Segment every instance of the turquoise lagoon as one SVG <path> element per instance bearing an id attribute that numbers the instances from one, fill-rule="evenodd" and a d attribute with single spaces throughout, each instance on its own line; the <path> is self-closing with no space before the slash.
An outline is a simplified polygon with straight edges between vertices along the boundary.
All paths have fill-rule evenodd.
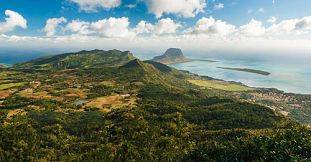
<path id="1" fill-rule="evenodd" d="M 178 64 L 173 64 L 169 66 L 182 70 L 186 70 L 203 76 L 207 76 L 228 81 L 233 81 L 240 82 L 246 85 L 254 87 L 275 88 L 286 92 L 293 93 L 307 94 L 311 94 L 311 63 L 301 63 L 269 61 L 240 60 L 234 59 L 222 59 L 224 60 L 215 59 L 219 62 L 195 61 Z M 247 68 L 261 70 L 266 71 L 271 73 L 271 75 L 267 76 L 251 73 L 216 68 L 219 67 L 242 68 Z"/>

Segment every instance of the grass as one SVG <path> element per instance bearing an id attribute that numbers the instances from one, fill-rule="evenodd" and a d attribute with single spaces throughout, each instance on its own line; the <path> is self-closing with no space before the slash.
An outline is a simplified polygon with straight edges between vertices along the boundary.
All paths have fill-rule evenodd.
<path id="1" fill-rule="evenodd" d="M 4 99 L 13 93 L 13 91 L 9 90 L 1 90 L 0 93 L 0 100 L 3 99 Z"/>
<path id="2" fill-rule="evenodd" d="M 0 84 L 0 90 L 3 90 L 15 87 L 21 86 L 25 84 L 26 83 L 20 82 L 22 83 L 12 83 L 4 84 Z"/>
<path id="3" fill-rule="evenodd" d="M 0 80 L 6 80 L 11 77 L 12 77 L 17 74 L 20 74 L 18 72 L 10 71 L 3 71 L 1 72 L 0 70 Z"/>
<path id="4" fill-rule="evenodd" d="M 115 96 L 111 96 L 101 97 L 97 98 L 91 101 L 86 104 L 87 107 L 93 107 L 98 108 L 103 112 L 109 112 L 113 109 L 116 109 L 124 107 L 132 108 L 135 107 L 137 98 L 136 97 L 132 97 L 128 99 L 124 99 L 119 95 L 113 95 Z"/>
<path id="5" fill-rule="evenodd" d="M 6 79 L 7 77 L 7 73 L 3 72 L 1 72 L 0 75 L 0 79 Z"/>
<path id="6" fill-rule="evenodd" d="M 245 86 L 234 84 L 228 83 L 224 84 L 217 82 L 213 81 L 199 80 L 187 80 L 191 83 L 202 87 L 206 87 L 220 90 L 229 91 L 244 91 L 253 90 L 256 88 L 253 88 Z"/>

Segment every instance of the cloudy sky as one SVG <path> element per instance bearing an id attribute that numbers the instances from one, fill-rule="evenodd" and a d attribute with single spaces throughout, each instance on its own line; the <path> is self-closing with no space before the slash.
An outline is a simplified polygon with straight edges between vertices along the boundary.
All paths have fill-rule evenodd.
<path id="1" fill-rule="evenodd" d="M 112 48 L 127 49 L 162 49 L 170 47 L 179 47 L 189 50 L 212 51 L 223 51 L 248 52 L 285 53 L 289 54 L 294 53 L 305 55 L 311 55 L 311 17 L 311 0 L 48 0 L 0 0 L 0 48 L 58 48 L 79 49 L 84 48 L 89 49 L 93 48 L 108 49 Z"/>

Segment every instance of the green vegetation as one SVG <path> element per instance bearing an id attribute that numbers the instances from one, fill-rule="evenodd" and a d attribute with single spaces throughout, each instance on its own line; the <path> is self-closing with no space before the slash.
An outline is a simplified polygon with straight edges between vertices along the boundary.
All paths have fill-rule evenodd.
<path id="1" fill-rule="evenodd" d="M 256 88 L 258 89 L 252 91 L 248 91 L 230 92 L 228 91 L 222 94 L 222 95 L 234 97 L 240 100 L 246 101 L 247 102 L 254 103 L 267 106 L 279 113 L 291 118 L 307 126 L 311 126 L 311 95 L 306 95 L 289 93 L 285 93 L 276 89 L 264 88 Z"/>
<path id="2" fill-rule="evenodd" d="M 220 83 L 216 81 L 200 80 L 188 80 L 189 82 L 199 86 L 205 87 L 212 88 L 220 90 L 229 91 L 246 91 L 253 90 L 256 88 L 253 88 L 245 86 L 235 84 L 225 83 Z"/>
<path id="3" fill-rule="evenodd" d="M 11 89 L 9 88 L 18 87 L 23 85 L 26 83 L 10 83 L 6 84 L 0 84 L 0 90 Z"/>
<path id="4" fill-rule="evenodd" d="M 85 58 L 83 53 L 91 53 L 87 51 L 78 54 L 70 54 L 70 57 L 59 55 L 40 59 L 10 68 L 16 74 L 9 78 L 13 82 L 24 83 L 28 85 L 0 91 L 0 136 L 0 161 L 304 161 L 311 160 L 311 134 L 310 130 L 264 106 L 243 101 L 224 95 L 219 91 L 204 89 L 187 81 L 198 77 L 169 67 L 165 65 L 148 61 L 144 62 L 134 58 L 127 61 L 111 64 L 111 60 L 106 58 L 105 54 L 95 55 L 94 62 L 84 63 L 77 61 Z M 68 63 L 50 69 L 45 67 L 53 66 L 64 60 Z M 124 55 L 119 55 L 120 59 L 115 56 L 114 60 L 122 60 Z M 101 60 L 99 64 L 94 65 L 95 60 Z"/>
<path id="5" fill-rule="evenodd" d="M 0 64 L 0 69 L 3 68 L 7 68 L 7 66 L 3 64 Z"/>
<path id="6" fill-rule="evenodd" d="M 21 68 L 29 68 L 50 69 L 58 69 L 56 70 L 62 69 L 85 68 L 103 67 L 114 66 L 119 66 L 131 60 L 135 59 L 135 57 L 128 51 L 123 52 L 116 50 L 106 51 L 98 50 L 95 50 L 91 51 L 83 51 L 76 53 L 68 53 L 60 55 L 50 56 L 45 57 L 41 58 L 35 60 L 20 64 L 14 67 Z"/>
<path id="7" fill-rule="evenodd" d="M 267 76 L 271 74 L 271 73 L 265 71 L 253 69 L 243 68 L 233 68 L 221 67 L 217 67 L 217 68 L 229 70 L 233 70 L 245 72 L 258 74 Z"/>

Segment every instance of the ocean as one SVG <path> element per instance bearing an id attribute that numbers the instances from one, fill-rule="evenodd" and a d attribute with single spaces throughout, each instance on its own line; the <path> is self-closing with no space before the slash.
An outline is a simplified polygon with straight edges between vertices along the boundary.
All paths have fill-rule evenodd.
<path id="1" fill-rule="evenodd" d="M 251 87 L 255 87 L 276 88 L 290 93 L 311 94 L 311 60 L 299 59 L 288 61 L 272 58 L 269 60 L 265 60 L 254 58 L 245 58 L 245 59 L 230 57 L 217 57 L 213 58 L 203 58 L 205 59 L 214 60 L 218 62 L 199 61 L 195 61 L 178 64 L 173 64 L 169 66 L 182 70 L 186 70 L 203 76 L 207 76 L 228 81 L 233 81 L 240 82 Z M 56 52 L 46 52 L 44 53 L 35 52 L 38 54 L 31 53 L 31 52 L 19 54 L 5 54 L 0 52 L 0 64 L 12 65 L 18 63 L 29 60 L 48 55 L 48 53 L 58 53 Z M 243 68 L 247 68 L 261 70 L 266 71 L 272 74 L 268 76 L 244 72 L 222 69 L 216 67 Z M 145 60 L 147 59 L 146 55 L 139 55 L 138 57 Z"/>
<path id="2" fill-rule="evenodd" d="M 218 79 L 229 81 L 233 81 L 240 82 L 251 87 L 255 87 L 276 88 L 283 91 L 291 93 L 307 94 L 311 94 L 311 63 L 304 61 L 292 61 L 294 62 L 285 61 L 287 62 L 271 60 L 259 60 L 251 59 L 253 60 L 233 59 L 224 59 L 214 59 L 219 62 L 195 61 L 178 64 L 173 64 L 169 66 L 182 70 L 186 70 L 199 75 L 212 77 Z M 229 70 L 217 68 L 218 67 L 241 68 L 246 68 L 266 71 L 272 73 L 268 76 L 266 76 L 257 74 L 238 71 Z"/>

